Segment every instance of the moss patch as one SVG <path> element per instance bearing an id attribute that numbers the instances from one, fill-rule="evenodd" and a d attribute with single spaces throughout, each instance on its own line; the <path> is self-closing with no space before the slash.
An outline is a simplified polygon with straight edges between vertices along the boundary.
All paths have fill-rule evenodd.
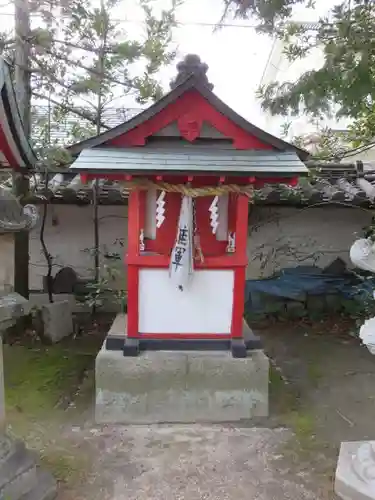
<path id="1" fill-rule="evenodd" d="M 91 406 L 94 390 L 94 366 L 95 358 L 102 339 L 93 340 L 87 337 L 76 341 L 72 339 L 57 345 L 48 346 L 36 345 L 4 345 L 4 370 L 7 419 L 10 433 L 24 440 L 29 448 L 38 453 L 44 466 L 62 483 L 71 485 L 83 480 L 88 469 L 90 457 L 64 436 L 64 429 L 71 428 L 72 423 L 81 423 Z"/>
<path id="2" fill-rule="evenodd" d="M 70 400 L 77 390 L 87 369 L 91 368 L 94 361 L 95 352 L 83 353 L 60 346 L 56 346 L 32 348 L 20 345 L 4 345 L 4 368 L 7 420 L 13 424 L 19 420 L 36 421 L 49 421 L 60 418 L 64 406 Z"/>

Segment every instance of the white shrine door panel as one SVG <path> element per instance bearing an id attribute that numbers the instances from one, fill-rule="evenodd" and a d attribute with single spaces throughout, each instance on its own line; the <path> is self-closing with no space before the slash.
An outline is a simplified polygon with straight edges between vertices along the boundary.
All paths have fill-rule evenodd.
<path id="1" fill-rule="evenodd" d="M 195 270 L 188 288 L 183 291 L 179 291 L 169 276 L 169 269 L 144 269 L 139 271 L 139 333 L 211 334 L 230 334 L 231 330 L 233 302 L 234 280 L 234 270 Z"/>

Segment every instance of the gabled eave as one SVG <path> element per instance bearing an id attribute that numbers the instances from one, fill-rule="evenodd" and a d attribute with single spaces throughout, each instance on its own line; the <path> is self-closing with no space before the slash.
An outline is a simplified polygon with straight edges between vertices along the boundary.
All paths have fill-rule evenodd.
<path id="1" fill-rule="evenodd" d="M 279 151 L 294 151 L 302 161 L 307 159 L 310 156 L 308 152 L 278 138 L 253 125 L 238 114 L 216 96 L 213 92 L 200 82 L 195 75 L 190 75 L 183 83 L 176 87 L 158 101 L 152 105 L 147 109 L 126 122 L 120 125 L 91 138 L 72 145 L 65 148 L 74 158 L 84 149 L 97 147 L 121 135 L 126 133 L 150 119 L 156 115 L 188 91 L 193 89 L 200 93 L 212 106 L 242 129 L 251 134 L 260 140 L 272 146 Z"/>

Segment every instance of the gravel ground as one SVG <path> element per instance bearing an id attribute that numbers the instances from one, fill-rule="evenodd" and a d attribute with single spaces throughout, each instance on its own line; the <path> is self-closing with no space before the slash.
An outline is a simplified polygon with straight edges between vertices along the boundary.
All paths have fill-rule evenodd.
<path id="1" fill-rule="evenodd" d="M 86 429 L 76 429 L 76 438 L 93 458 L 92 472 L 80 492 L 74 491 L 75 500 L 205 500 L 306 500 L 318 500 L 317 496 L 305 486 L 305 477 L 292 474 L 282 455 L 282 447 L 292 436 L 286 429 L 240 428 L 226 426 L 170 425 L 166 426 L 116 426 Z M 69 500 L 74 497 L 66 493 L 61 495 L 61 500 Z"/>

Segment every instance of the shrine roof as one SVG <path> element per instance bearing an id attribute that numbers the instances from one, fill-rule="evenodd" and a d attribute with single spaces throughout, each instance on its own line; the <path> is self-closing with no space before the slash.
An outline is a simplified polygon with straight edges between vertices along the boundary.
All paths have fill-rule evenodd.
<path id="1" fill-rule="evenodd" d="M 245 151 L 232 149 L 216 151 L 212 149 L 205 149 L 181 148 L 173 150 L 165 150 L 138 147 L 125 149 L 111 148 L 102 148 L 84 149 L 70 167 L 71 171 L 100 174 L 124 172 L 131 175 L 158 174 L 180 174 L 185 173 L 200 174 L 204 173 L 209 174 L 219 173 L 234 176 L 250 174 L 259 176 L 266 175 L 279 176 L 308 174 L 307 168 L 294 151 L 283 152 L 275 151 Z"/>
<path id="2" fill-rule="evenodd" d="M 37 159 L 35 154 L 31 147 L 24 130 L 20 116 L 14 88 L 11 79 L 8 64 L 0 57 L 0 166 L 3 168 L 31 168 L 35 166 Z"/>
<path id="3" fill-rule="evenodd" d="M 244 131 L 278 151 L 294 151 L 302 160 L 310 157 L 308 152 L 272 135 L 249 122 L 238 114 L 214 94 L 209 86 L 203 83 L 201 79 L 195 74 L 191 74 L 158 101 L 145 110 L 129 120 L 115 127 L 96 136 L 67 147 L 67 151 L 74 157 L 87 148 L 94 148 L 99 147 L 110 141 L 114 140 L 120 136 L 133 130 L 150 120 L 174 103 L 185 94 L 192 90 L 196 91 L 216 110 Z"/>

